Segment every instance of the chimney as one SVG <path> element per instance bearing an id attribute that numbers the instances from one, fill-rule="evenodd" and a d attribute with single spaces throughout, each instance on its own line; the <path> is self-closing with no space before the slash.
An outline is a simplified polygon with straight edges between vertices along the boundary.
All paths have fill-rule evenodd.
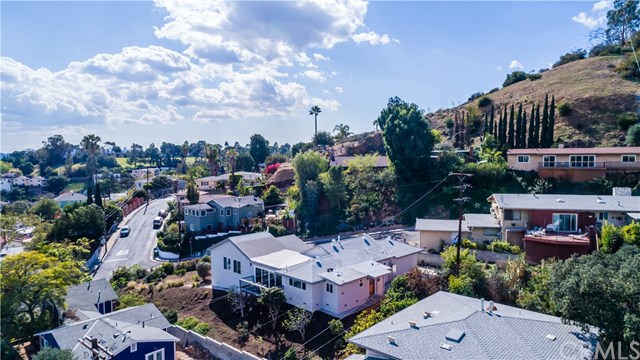
<path id="1" fill-rule="evenodd" d="M 142 328 L 146 327 L 145 326 L 145 321 L 142 321 Z"/>
<path id="2" fill-rule="evenodd" d="M 484 312 L 484 298 L 479 299 L 481 300 L 481 312 Z"/>
<path id="3" fill-rule="evenodd" d="M 98 339 L 94 337 L 92 337 L 91 340 L 91 348 L 94 349 L 98 349 Z"/>
<path id="4" fill-rule="evenodd" d="M 558 148 L 560 149 L 564 149 L 565 145 L 564 143 L 560 143 L 559 145 L 558 143 Z"/>

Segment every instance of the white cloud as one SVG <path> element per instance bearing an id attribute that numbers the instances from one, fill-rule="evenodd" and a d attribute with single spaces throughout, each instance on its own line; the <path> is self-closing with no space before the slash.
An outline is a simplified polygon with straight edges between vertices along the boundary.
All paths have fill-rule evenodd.
<path id="1" fill-rule="evenodd" d="M 343 93 L 344 91 L 342 87 L 338 86 L 336 88 L 335 86 L 335 91 L 338 93 Z"/>
<path id="2" fill-rule="evenodd" d="M 330 59 L 330 58 L 323 55 L 322 54 L 314 53 L 313 56 L 316 61 L 329 61 Z"/>
<path id="3" fill-rule="evenodd" d="M 330 95 L 329 96 L 333 94 L 328 90 L 324 89 L 323 91 L 322 89 L 322 93 L 326 95 Z"/>
<path id="4" fill-rule="evenodd" d="M 585 12 L 580 12 L 576 15 L 572 17 L 572 20 L 589 28 L 592 29 L 602 26 L 606 23 L 606 15 L 607 11 L 613 7 L 613 1 L 609 0 L 603 0 L 595 3 L 589 13 Z"/>
<path id="5" fill-rule="evenodd" d="M 517 60 L 512 60 L 512 61 L 509 66 L 509 69 L 523 69 L 523 65 Z"/>
<path id="6" fill-rule="evenodd" d="M 327 78 L 327 76 L 322 72 L 314 70 L 308 70 L 303 72 L 304 76 L 312 80 L 320 82 L 325 82 Z"/>
<path id="7" fill-rule="evenodd" d="M 497 66 L 496 69 L 498 71 L 502 71 L 503 69 L 503 67 L 501 66 Z"/>
<path id="8" fill-rule="evenodd" d="M 372 31 L 367 32 L 358 33 L 351 36 L 356 43 L 367 42 L 371 45 L 385 45 L 393 41 L 399 44 L 399 40 L 395 39 L 392 39 L 386 34 L 381 35 Z"/>

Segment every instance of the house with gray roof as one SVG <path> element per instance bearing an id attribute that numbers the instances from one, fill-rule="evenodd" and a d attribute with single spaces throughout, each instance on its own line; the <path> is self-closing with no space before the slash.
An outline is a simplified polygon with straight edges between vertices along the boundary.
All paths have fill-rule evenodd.
<path id="1" fill-rule="evenodd" d="M 442 246 L 449 245 L 457 242 L 458 232 L 458 219 L 421 219 L 417 218 L 415 228 L 420 233 L 420 246 L 425 249 L 440 250 Z M 500 225 L 496 217 L 491 214 L 480 214 L 471 213 L 464 214 L 461 226 L 462 238 L 478 242 L 490 242 L 499 238 L 500 232 Z"/>
<path id="2" fill-rule="evenodd" d="M 560 318 L 544 314 L 473 298 L 440 291 L 397 313 L 348 339 L 349 342 L 367 350 L 365 355 L 352 356 L 347 359 L 498 359 L 593 359 L 596 351 L 597 329 L 591 328 L 587 333 L 583 332 L 579 326 L 564 324 Z"/>
<path id="3" fill-rule="evenodd" d="M 210 248 L 212 280 L 212 286 L 217 289 L 228 289 L 237 287 L 244 291 L 257 295 L 263 288 L 276 287 L 283 288 L 289 304 L 312 311 L 321 311 L 336 317 L 344 317 L 380 299 L 391 280 L 396 276 L 406 273 L 417 264 L 417 255 L 422 249 L 388 239 L 374 239 L 367 235 L 315 245 L 303 241 L 294 235 L 275 237 L 267 232 L 263 232 L 228 238 Z"/>
<path id="4" fill-rule="evenodd" d="M 83 194 L 72 191 L 70 192 L 66 192 L 62 194 L 55 198 L 54 199 L 58 204 L 61 208 L 63 208 L 68 205 L 76 203 L 85 203 L 87 200 L 87 196 L 83 195 Z"/>
<path id="5" fill-rule="evenodd" d="M 153 303 L 140 306 L 128 308 L 65 325 L 54 329 L 34 334 L 39 338 L 40 347 L 51 347 L 71 350 L 78 359 L 105 358 L 117 360 L 121 359 L 144 360 L 175 360 L 175 344 L 180 340 L 165 331 L 172 326 Z"/>
<path id="6" fill-rule="evenodd" d="M 218 231 L 237 230 L 252 218 L 264 211 L 264 201 L 258 197 L 250 196 L 243 196 L 239 197 L 226 195 L 212 195 L 211 201 L 204 203 L 184 206 L 183 210 L 185 222 L 187 226 L 188 231 L 197 233 L 200 232 L 211 232 Z"/>
<path id="7" fill-rule="evenodd" d="M 69 287 L 65 300 L 65 315 L 69 321 L 76 321 L 94 317 L 112 312 L 115 308 L 119 297 L 112 287 L 107 279 L 102 278 L 77 285 Z"/>

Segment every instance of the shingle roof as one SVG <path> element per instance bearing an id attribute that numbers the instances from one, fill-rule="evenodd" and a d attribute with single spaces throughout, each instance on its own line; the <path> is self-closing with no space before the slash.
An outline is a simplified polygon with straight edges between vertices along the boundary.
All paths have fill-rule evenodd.
<path id="1" fill-rule="evenodd" d="M 623 212 L 640 212 L 640 197 L 636 196 L 614 196 L 547 194 L 493 194 L 487 199 L 490 201 L 495 201 L 501 209 L 561 210 L 586 211 L 600 212 L 604 211 Z"/>
<path id="2" fill-rule="evenodd" d="M 252 206 L 264 204 L 263 200 L 258 197 L 250 196 L 237 197 L 229 196 L 230 197 L 218 198 L 213 199 L 209 202 L 213 202 L 224 208 L 240 208 L 245 206 L 254 205 Z"/>
<path id="3" fill-rule="evenodd" d="M 547 359 L 552 358 L 579 359 L 591 359 L 595 351 L 596 335 L 595 328 L 585 335 L 581 333 L 580 327 L 563 324 L 560 318 L 500 304 L 495 305 L 497 309 L 493 314 L 481 311 L 481 303 L 478 299 L 447 293 L 441 291 L 399 312 L 349 339 L 352 343 L 395 359 L 439 358 L 462 359 Z M 454 329 L 465 333 L 459 343 L 445 338 Z M 451 345 L 451 350 L 441 348 L 441 344 Z M 395 338 L 395 344 L 389 343 L 388 336 Z M 415 321 L 416 327 L 409 327 L 409 321 Z M 548 339 L 547 335 L 555 335 L 555 340 Z M 424 316 L 425 312 L 431 313 L 429 317 Z M 485 307 L 490 304 L 486 300 Z"/>
<path id="4" fill-rule="evenodd" d="M 118 296 L 107 280 L 103 278 L 69 287 L 65 299 L 66 309 L 73 310 L 77 310 L 98 311 L 97 304 L 112 300 L 118 300 Z"/>
<path id="5" fill-rule="evenodd" d="M 464 218 L 469 229 L 470 228 L 500 228 L 500 225 L 497 219 L 491 214 L 464 214 Z"/>
<path id="6" fill-rule="evenodd" d="M 541 148 L 531 149 L 510 149 L 507 151 L 507 155 L 565 155 L 582 154 L 586 155 L 627 154 L 640 154 L 640 147 L 601 147 L 597 148 L 547 148 L 539 149 Z"/>
<path id="7" fill-rule="evenodd" d="M 445 231 L 458 232 L 458 220 L 427 219 L 416 219 L 415 230 L 432 231 Z M 468 227 L 466 222 L 464 219 L 462 222 L 462 231 L 468 231 Z"/>
<path id="8" fill-rule="evenodd" d="M 184 206 L 183 209 L 196 210 L 208 210 L 212 209 L 212 207 L 205 203 L 201 203 L 203 204 L 197 204 Z"/>
<path id="9" fill-rule="evenodd" d="M 270 254 L 271 253 L 287 249 L 297 252 L 301 252 L 307 250 L 313 246 L 306 243 L 294 235 L 291 235 L 279 237 L 275 237 L 268 232 L 260 232 L 244 235 L 231 237 L 213 246 L 212 251 L 217 247 L 227 242 L 227 241 L 232 243 L 249 258 L 254 258 Z"/>

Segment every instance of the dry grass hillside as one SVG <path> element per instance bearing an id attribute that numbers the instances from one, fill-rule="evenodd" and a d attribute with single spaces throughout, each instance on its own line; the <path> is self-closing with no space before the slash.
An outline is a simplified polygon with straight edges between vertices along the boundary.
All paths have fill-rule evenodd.
<path id="1" fill-rule="evenodd" d="M 525 80 L 502 89 L 488 95 L 496 106 L 501 106 L 522 103 L 529 112 L 532 102 L 543 102 L 546 94 L 555 95 L 556 103 L 567 102 L 571 108 L 571 114 L 567 116 L 560 116 L 556 113 L 555 137 L 570 145 L 593 146 L 623 146 L 625 133 L 618 127 L 616 117 L 620 114 L 639 111 L 640 91 L 640 83 L 623 79 L 614 69 L 621 60 L 621 56 L 607 56 L 590 58 L 566 64 L 542 73 L 542 78 L 534 81 Z M 447 134 L 445 119 L 453 117 L 454 112 L 463 110 L 468 106 L 476 106 L 478 102 L 468 102 L 457 107 L 432 113 L 426 115 L 431 125 Z M 480 109 L 485 113 L 490 111 L 490 106 Z M 496 122 L 498 117 L 496 112 Z"/>

